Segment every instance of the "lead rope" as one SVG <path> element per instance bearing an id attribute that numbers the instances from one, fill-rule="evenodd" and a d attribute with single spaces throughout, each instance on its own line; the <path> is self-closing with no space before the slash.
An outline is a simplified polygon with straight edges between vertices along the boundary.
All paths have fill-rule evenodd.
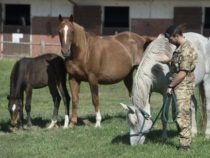
<path id="1" fill-rule="evenodd" d="M 163 104 L 159 112 L 154 120 L 154 121 L 151 119 L 153 122 L 151 128 L 150 128 L 147 130 L 143 132 L 143 128 L 145 123 L 145 120 L 148 120 L 150 117 L 150 115 L 142 109 L 140 107 L 139 109 L 143 116 L 144 117 L 143 124 L 139 132 L 135 134 L 129 135 L 132 136 L 142 136 L 147 134 L 151 131 L 155 124 L 157 120 L 161 113 L 162 111 L 163 113 L 163 118 L 165 122 L 168 122 L 168 120 L 166 116 L 167 114 L 167 110 L 165 109 L 169 108 L 170 104 L 170 99 L 168 98 L 172 96 L 172 97 L 174 104 L 172 105 L 176 107 L 174 107 L 175 109 L 175 117 L 173 119 L 174 122 L 176 118 L 178 113 L 178 107 L 176 101 L 176 97 L 174 91 L 172 91 L 172 95 L 169 96 L 168 94 L 166 97 L 166 99 L 165 99 Z M 138 141 L 139 143 L 139 141 L 141 137 L 140 137 Z"/>
<path id="2" fill-rule="evenodd" d="M 166 116 L 168 112 L 168 110 L 165 110 L 169 108 L 171 99 L 169 98 L 172 97 L 173 102 L 172 106 L 174 106 L 175 112 L 175 114 L 173 120 L 174 121 L 176 120 L 178 113 L 178 106 L 176 101 L 176 97 L 174 92 L 173 90 L 171 95 L 167 95 L 165 100 L 164 101 L 164 102 L 159 112 L 152 125 L 150 129 L 149 130 L 150 132 L 156 122 L 162 110 L 163 112 L 163 122 L 164 120 L 167 124 L 168 120 Z"/>
<path id="3" fill-rule="evenodd" d="M 173 90 L 172 93 L 170 96 L 167 96 L 166 100 L 167 99 L 168 101 L 169 97 L 173 97 L 172 98 L 173 104 L 172 105 L 175 110 L 175 114 L 173 118 L 173 121 L 175 121 L 177 117 L 178 113 L 178 106 L 176 100 L 176 96 Z M 168 104 L 168 108 L 167 106 L 164 107 L 163 112 L 163 120 L 166 124 L 168 122 L 168 118 L 166 116 L 168 112 L 168 109 L 170 105 L 170 101 Z M 171 99 L 170 100 L 171 102 Z"/>

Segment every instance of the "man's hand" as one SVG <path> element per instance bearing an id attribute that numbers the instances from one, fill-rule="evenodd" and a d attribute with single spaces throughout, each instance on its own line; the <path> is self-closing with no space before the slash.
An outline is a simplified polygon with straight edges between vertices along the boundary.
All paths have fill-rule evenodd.
<path id="1" fill-rule="evenodd" d="M 167 95 L 171 95 L 173 90 L 173 88 L 169 87 L 167 89 L 167 93 L 166 91 Z"/>

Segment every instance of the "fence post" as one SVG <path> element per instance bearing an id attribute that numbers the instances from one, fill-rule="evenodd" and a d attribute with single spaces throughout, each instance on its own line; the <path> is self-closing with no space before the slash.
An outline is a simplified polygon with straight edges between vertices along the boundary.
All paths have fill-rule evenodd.
<path id="1" fill-rule="evenodd" d="M 44 54 L 45 52 L 45 41 L 41 40 L 40 45 L 40 54 Z"/>

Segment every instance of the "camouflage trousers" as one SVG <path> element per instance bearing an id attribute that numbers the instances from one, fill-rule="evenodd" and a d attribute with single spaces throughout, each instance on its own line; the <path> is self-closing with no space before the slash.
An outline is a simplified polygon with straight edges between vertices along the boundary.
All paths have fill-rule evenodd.
<path id="1" fill-rule="evenodd" d="M 183 146 L 190 146 L 191 144 L 191 125 L 190 108 L 191 98 L 192 94 L 190 93 L 193 91 L 183 91 L 175 90 L 177 104 L 179 112 L 176 121 L 177 122 L 180 132 L 179 130 L 180 141 L 180 145 Z"/>

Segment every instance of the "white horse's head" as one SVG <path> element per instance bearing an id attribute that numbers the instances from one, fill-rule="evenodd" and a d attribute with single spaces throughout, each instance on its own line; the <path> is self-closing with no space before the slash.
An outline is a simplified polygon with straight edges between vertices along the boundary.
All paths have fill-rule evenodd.
<path id="1" fill-rule="evenodd" d="M 144 143 L 146 134 L 148 133 L 152 125 L 152 120 L 150 119 L 150 115 L 149 115 L 140 109 L 139 110 L 137 106 L 129 106 L 122 103 L 121 104 L 124 109 L 128 111 L 128 122 L 129 128 L 130 144 L 133 145 L 142 144 Z"/>

